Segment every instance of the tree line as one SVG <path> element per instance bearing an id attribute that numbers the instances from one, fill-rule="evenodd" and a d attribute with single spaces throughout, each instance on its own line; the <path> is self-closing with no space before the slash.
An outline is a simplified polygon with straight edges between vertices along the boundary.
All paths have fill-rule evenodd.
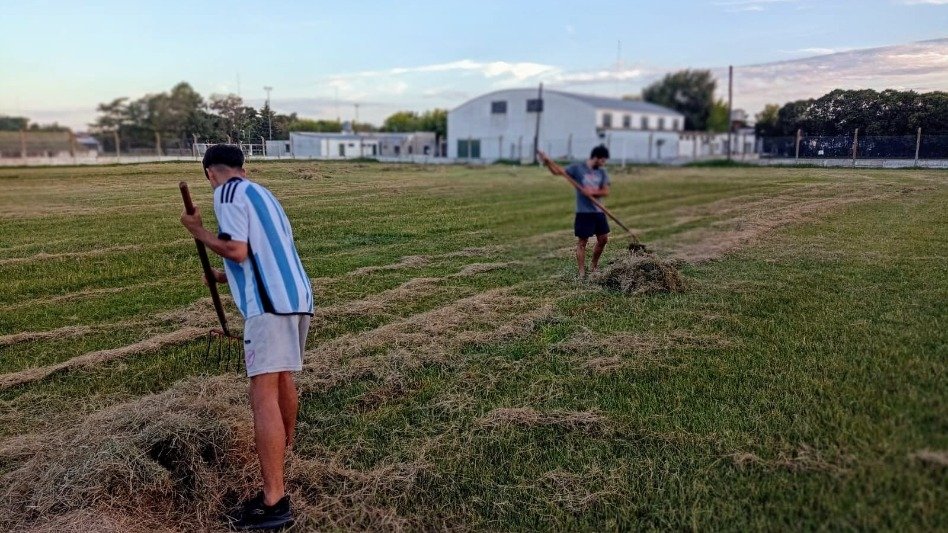
<path id="1" fill-rule="evenodd" d="M 267 102 L 259 109 L 246 105 L 240 96 L 232 94 L 213 94 L 206 100 L 186 82 L 181 82 L 167 92 L 147 95 L 134 100 L 122 96 L 97 107 L 98 116 L 96 122 L 90 125 L 92 132 L 98 137 L 106 151 L 114 151 L 116 138 L 123 147 L 165 146 L 172 144 L 187 146 L 194 142 L 217 143 L 259 143 L 264 139 L 286 140 L 291 131 L 318 132 L 342 132 L 344 125 L 340 120 L 310 119 L 298 117 L 297 113 L 283 114 L 274 112 Z M 447 111 L 433 110 L 421 114 L 405 111 L 396 113 L 386 119 L 381 128 L 369 123 L 351 123 L 352 130 L 360 132 L 385 131 L 432 131 L 446 136 Z"/>
<path id="2" fill-rule="evenodd" d="M 851 134 L 857 127 L 864 135 L 914 135 L 920 127 L 925 133 L 942 134 L 948 133 L 948 92 L 937 91 L 925 93 L 893 90 L 848 90 L 838 89 L 818 98 L 798 100 L 784 104 L 768 104 L 756 117 L 755 130 L 758 135 L 767 137 L 796 135 L 798 128 L 809 135 L 828 135 Z M 709 70 L 685 70 L 672 73 L 644 88 L 641 99 L 673 109 L 685 115 L 685 129 L 693 131 L 726 132 L 730 123 L 726 102 L 713 97 L 718 84 Z"/>

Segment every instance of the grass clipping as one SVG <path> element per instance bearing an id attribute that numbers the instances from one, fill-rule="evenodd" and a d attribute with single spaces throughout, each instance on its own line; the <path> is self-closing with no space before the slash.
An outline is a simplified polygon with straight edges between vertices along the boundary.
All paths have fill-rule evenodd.
<path id="1" fill-rule="evenodd" d="M 659 259 L 653 254 L 642 252 L 630 252 L 627 256 L 611 263 L 590 275 L 590 280 L 608 289 L 618 291 L 627 295 L 636 295 L 657 293 L 680 292 L 685 288 L 680 274 L 674 266 Z"/>

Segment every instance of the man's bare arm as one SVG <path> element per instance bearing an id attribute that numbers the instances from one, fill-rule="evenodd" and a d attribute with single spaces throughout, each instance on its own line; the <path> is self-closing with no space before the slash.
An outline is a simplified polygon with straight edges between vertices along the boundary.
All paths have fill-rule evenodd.
<path id="1" fill-rule="evenodd" d="M 248 252 L 248 247 L 246 242 L 219 239 L 219 237 L 203 227 L 199 209 L 195 205 L 195 213 L 191 216 L 185 211 L 181 217 L 181 222 L 192 235 L 195 238 L 202 242 L 210 249 L 220 256 L 237 262 L 241 262 L 247 258 Z"/>

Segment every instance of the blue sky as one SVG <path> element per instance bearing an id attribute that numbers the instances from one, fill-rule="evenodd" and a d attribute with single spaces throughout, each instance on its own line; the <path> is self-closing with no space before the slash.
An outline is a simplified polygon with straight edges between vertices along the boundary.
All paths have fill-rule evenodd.
<path id="1" fill-rule="evenodd" d="M 353 118 L 357 102 L 361 120 L 378 122 L 397 109 L 451 108 L 480 93 L 507 87 L 534 86 L 541 81 L 554 88 L 605 95 L 632 94 L 664 73 L 682 68 L 712 68 L 726 87 L 726 65 L 736 65 L 735 104 L 754 112 L 767 102 L 816 96 L 835 86 L 948 90 L 948 0 L 797 0 L 535 1 L 387 1 L 337 2 L 244 1 L 216 2 L 42 1 L 0 0 L 5 28 L 0 35 L 0 114 L 13 114 L 80 127 L 95 118 L 95 104 L 120 96 L 139 97 L 187 80 L 202 94 L 237 92 L 253 105 L 263 103 L 265 85 L 273 86 L 273 108 L 317 118 Z"/>

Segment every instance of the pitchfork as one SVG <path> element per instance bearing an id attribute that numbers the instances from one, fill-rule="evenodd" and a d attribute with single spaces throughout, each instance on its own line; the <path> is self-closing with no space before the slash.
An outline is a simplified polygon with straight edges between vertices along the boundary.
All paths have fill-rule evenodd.
<path id="1" fill-rule="evenodd" d="M 239 370 L 239 356 L 234 358 L 235 352 L 238 354 L 242 341 L 241 337 L 231 334 L 228 328 L 225 314 L 217 288 L 217 279 L 211 267 L 205 244 L 196 238 L 195 242 L 207 285 L 209 289 L 214 307 L 221 327 L 210 329 L 207 336 L 207 343 L 205 355 L 206 360 L 211 353 L 212 340 L 218 340 L 216 353 L 218 366 L 223 359 L 225 369 L 229 368 L 231 360 L 237 359 L 237 370 Z M 180 181 L 179 186 L 186 212 L 190 215 L 195 214 L 195 208 L 190 195 L 188 186 L 186 182 Z"/>

